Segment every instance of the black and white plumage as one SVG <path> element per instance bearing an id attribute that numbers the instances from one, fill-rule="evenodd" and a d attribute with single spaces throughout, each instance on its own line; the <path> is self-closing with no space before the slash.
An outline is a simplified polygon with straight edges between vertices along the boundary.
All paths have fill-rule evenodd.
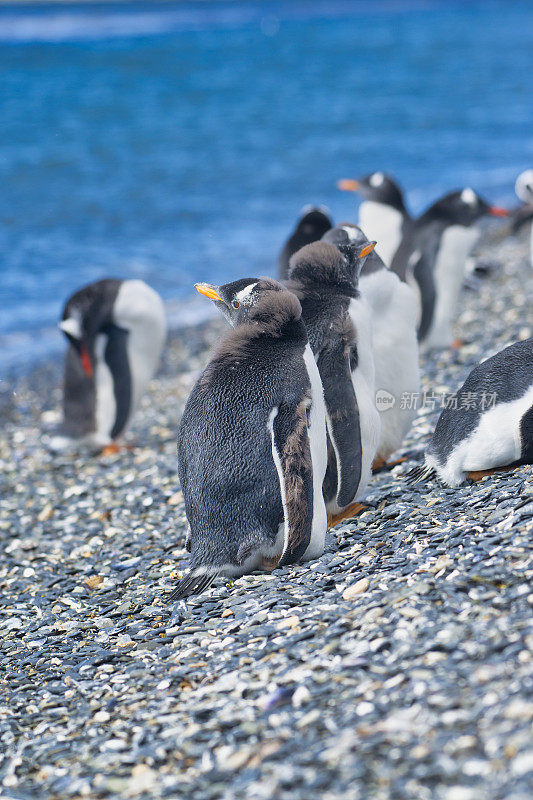
<path id="1" fill-rule="evenodd" d="M 419 305 L 418 339 L 423 350 L 448 347 L 453 341 L 452 327 L 457 311 L 458 301 L 465 274 L 465 263 L 479 236 L 479 230 L 475 224 L 485 215 L 506 216 L 507 212 L 499 207 L 491 206 L 470 188 L 449 193 L 434 203 L 409 226 L 395 255 L 391 267 L 401 279 L 408 282 L 418 295 Z"/>
<path id="2" fill-rule="evenodd" d="M 443 483 L 452 487 L 460 485 L 469 473 L 522 463 L 533 463 L 533 338 L 512 345 L 478 365 L 470 374 L 455 396 L 449 399 L 448 406 L 441 413 L 425 456 L 425 465 L 411 472 L 413 481 L 424 479 L 436 474 Z"/>
<path id="3" fill-rule="evenodd" d="M 515 191 L 518 197 L 524 204 L 514 213 L 512 226 L 515 232 L 522 228 L 525 224 L 530 226 L 530 263 L 533 268 L 533 169 L 528 169 L 521 173 L 516 180 Z"/>
<path id="4" fill-rule="evenodd" d="M 51 439 L 50 448 L 57 452 L 81 447 L 97 450 L 109 444 L 125 431 L 140 400 L 157 367 L 166 334 L 166 322 L 163 304 L 158 294 L 143 281 L 106 279 L 84 287 L 71 296 L 66 303 L 59 327 L 68 339 L 69 347 L 66 355 L 63 400 L 63 421 L 58 434 Z"/>
<path id="5" fill-rule="evenodd" d="M 301 249 L 291 258 L 288 286 L 300 300 L 311 347 L 317 363 L 324 390 L 328 435 L 328 466 L 324 487 L 324 495 L 328 512 L 335 515 L 360 498 L 370 478 L 372 465 L 379 442 L 380 420 L 375 404 L 374 369 L 371 312 L 358 292 L 358 280 L 365 254 L 370 251 L 371 245 L 360 248 L 349 245 L 341 249 L 326 242 L 316 242 Z"/>
<path id="6" fill-rule="evenodd" d="M 190 531 L 187 545 L 191 555 L 191 569 L 170 597 L 173 601 L 202 590 L 217 574 L 236 576 L 261 567 L 266 559 L 284 565 L 319 556 L 323 550 L 326 527 L 326 512 L 321 490 L 326 469 L 325 407 L 319 373 L 308 342 L 298 299 L 272 279 L 248 278 L 218 287 L 197 283 L 196 289 L 214 301 L 234 327 L 220 343 L 192 391 L 185 408 L 178 432 L 178 469 Z"/>
<path id="7" fill-rule="evenodd" d="M 346 191 L 354 191 L 360 193 L 363 199 L 359 207 L 358 224 L 369 240 L 376 240 L 376 252 L 388 267 L 390 267 L 396 252 L 411 223 L 411 217 L 406 206 L 402 190 L 392 176 L 378 171 L 365 176 L 356 180 L 348 179 L 338 181 L 337 185 L 339 189 Z"/>
<path id="8" fill-rule="evenodd" d="M 386 266 L 374 249 L 364 261 L 359 279 L 359 288 L 363 299 L 368 305 L 372 316 L 376 401 L 381 420 L 381 430 L 377 458 L 384 461 L 399 448 L 416 414 L 416 404 L 408 399 L 420 391 L 419 359 L 417 335 L 417 303 L 411 288 Z M 353 245 L 360 248 L 370 243 L 361 229 L 353 225 L 345 224 L 329 230 L 322 239 L 337 246 Z"/>
<path id="9" fill-rule="evenodd" d="M 333 223 L 328 209 L 324 206 L 314 207 L 308 204 L 302 210 L 295 228 L 285 243 L 280 253 L 278 261 L 278 273 L 281 280 L 285 279 L 288 275 L 290 258 L 296 252 L 304 246 L 320 239 L 326 231 L 333 227 Z"/>

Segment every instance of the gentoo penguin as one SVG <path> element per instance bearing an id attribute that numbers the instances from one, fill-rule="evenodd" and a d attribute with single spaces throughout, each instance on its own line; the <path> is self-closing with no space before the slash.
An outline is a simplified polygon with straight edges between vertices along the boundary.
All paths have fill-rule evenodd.
<path id="1" fill-rule="evenodd" d="M 372 317 L 376 399 L 376 403 L 381 419 L 381 434 L 374 467 L 382 466 L 393 452 L 399 448 L 411 425 L 416 412 L 416 404 L 410 401 L 420 390 L 419 360 L 417 334 L 417 302 L 411 288 L 386 266 L 374 249 L 364 260 L 359 280 L 361 295 L 368 305 Z M 359 227 L 345 223 L 325 233 L 322 240 L 338 246 L 352 245 L 361 248 L 369 244 L 368 239 Z"/>
<path id="2" fill-rule="evenodd" d="M 127 280 L 105 279 L 84 287 L 72 295 L 66 303 L 59 327 L 69 341 L 65 365 L 63 405 L 63 421 L 59 434 L 50 440 L 51 450 L 59 451 L 84 447 L 96 450 L 106 447 L 125 430 L 157 366 L 166 334 L 166 321 L 162 300 L 154 290 L 141 280 Z"/>
<path id="3" fill-rule="evenodd" d="M 205 590 L 219 574 L 237 576 L 263 566 L 284 565 L 317 557 L 323 551 L 326 528 L 326 511 L 321 491 L 327 462 L 326 450 L 325 406 L 318 370 L 308 342 L 298 299 L 271 278 L 247 278 L 223 285 L 196 284 L 197 291 L 213 300 L 234 328 L 221 342 L 188 398 L 178 432 L 178 469 L 189 527 L 187 546 L 191 554 L 191 569 L 169 598 L 174 601 Z"/>
<path id="4" fill-rule="evenodd" d="M 425 465 L 412 471 L 409 478 L 414 482 L 437 475 L 444 484 L 454 487 L 459 485 L 468 477 L 475 479 L 482 476 L 474 474 L 505 466 L 533 463 L 533 338 L 512 345 L 478 365 L 470 374 L 456 395 L 450 397 L 439 418 L 425 457 Z"/>
<path id="5" fill-rule="evenodd" d="M 281 280 L 287 278 L 289 267 L 289 262 L 292 255 L 305 245 L 311 243 L 320 239 L 326 231 L 333 227 L 333 223 L 328 209 L 325 206 L 315 207 L 308 205 L 301 210 L 300 217 L 294 230 L 286 242 L 279 256 L 278 263 L 278 273 Z"/>
<path id="6" fill-rule="evenodd" d="M 376 240 L 376 252 L 389 268 L 391 266 L 394 256 L 411 222 L 411 218 L 405 203 L 402 190 L 392 177 L 381 172 L 374 172 L 357 180 L 349 179 L 338 181 L 337 188 L 346 191 L 355 191 L 361 194 L 363 199 L 359 207 L 358 224 L 369 240 Z"/>
<path id="7" fill-rule="evenodd" d="M 437 201 L 409 227 L 393 260 L 391 269 L 410 284 L 418 295 L 419 303 L 419 313 L 418 336 L 423 350 L 448 347 L 453 341 L 452 326 L 457 310 L 458 301 L 465 273 L 465 262 L 479 236 L 479 231 L 475 224 L 485 215 L 507 216 L 507 210 L 491 206 L 470 188 L 448 193 Z"/>
<path id="8" fill-rule="evenodd" d="M 519 208 L 513 216 L 513 231 L 517 231 L 525 224 L 530 223 L 530 263 L 533 268 L 533 169 L 528 169 L 520 174 L 516 180 L 515 189 L 518 198 L 523 201 L 524 205 Z"/>
<path id="9" fill-rule="evenodd" d="M 343 518 L 342 512 L 353 505 L 363 492 L 370 478 L 372 464 L 378 447 L 380 431 L 380 418 L 375 403 L 374 366 L 371 313 L 358 291 L 358 278 L 366 256 L 372 251 L 375 242 L 359 247 L 350 245 L 337 247 L 322 241 L 305 246 L 292 256 L 287 287 L 299 298 L 309 339 L 318 367 L 324 390 L 328 436 L 328 466 L 324 484 L 324 495 L 331 525 Z"/>

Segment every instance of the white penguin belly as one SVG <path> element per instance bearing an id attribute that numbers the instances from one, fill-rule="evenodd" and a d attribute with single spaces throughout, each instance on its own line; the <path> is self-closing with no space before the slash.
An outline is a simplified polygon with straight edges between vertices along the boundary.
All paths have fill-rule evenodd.
<path id="1" fill-rule="evenodd" d="M 533 266 L 533 222 L 531 223 L 530 236 L 530 261 L 532 268 Z"/>
<path id="2" fill-rule="evenodd" d="M 360 278 L 360 287 L 362 295 L 370 307 L 372 317 L 375 378 L 375 395 L 381 422 L 381 430 L 377 458 L 387 459 L 401 444 L 416 414 L 416 396 L 420 389 L 419 363 L 417 333 L 417 302 L 410 287 L 389 271 L 383 270 Z M 415 402 L 410 402 L 411 396 Z"/>
<path id="3" fill-rule="evenodd" d="M 454 448 L 444 465 L 439 465 L 434 456 L 428 455 L 426 459 L 428 466 L 433 467 L 442 481 L 451 486 L 457 486 L 462 483 L 467 472 L 490 469 L 510 464 L 520 459 L 522 450 L 520 423 L 523 416 L 533 405 L 533 385 L 521 398 L 505 403 L 500 403 L 483 414 L 475 430 Z"/>
<path id="4" fill-rule="evenodd" d="M 116 418 L 116 405 L 113 376 L 104 358 L 104 354 L 108 339 L 105 334 L 99 334 L 95 341 L 95 366 L 94 373 L 96 396 L 95 419 L 95 434 L 88 437 L 89 442 L 95 446 L 103 446 L 111 441 L 111 434 Z"/>
<path id="5" fill-rule="evenodd" d="M 366 200 L 361 203 L 359 210 L 359 225 L 369 240 L 376 240 L 375 250 L 389 268 L 400 244 L 402 236 L 403 218 L 401 212 L 386 204 Z"/>
<path id="6" fill-rule="evenodd" d="M 434 277 L 436 293 L 436 301 L 432 321 L 427 335 L 421 345 L 421 349 L 426 350 L 448 347 L 453 339 L 452 327 L 457 311 L 457 306 L 464 277 L 466 260 L 479 236 L 479 231 L 475 228 L 469 228 L 459 225 L 454 225 L 447 228 L 442 236 L 434 267 Z"/>
<path id="7" fill-rule="evenodd" d="M 326 411 L 322 385 L 318 368 L 311 347 L 307 344 L 303 355 L 311 386 L 312 405 L 309 416 L 309 424 L 308 431 L 310 446 L 313 475 L 313 519 L 310 542 L 302 560 L 307 560 L 315 558 L 322 554 L 324 547 L 325 535 L 327 527 L 327 517 L 322 488 L 327 466 L 327 452 Z"/>

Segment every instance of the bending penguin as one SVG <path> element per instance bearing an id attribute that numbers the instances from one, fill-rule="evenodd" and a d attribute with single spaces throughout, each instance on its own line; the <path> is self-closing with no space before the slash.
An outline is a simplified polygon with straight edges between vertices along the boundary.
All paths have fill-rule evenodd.
<path id="1" fill-rule="evenodd" d="M 374 249 L 364 260 L 359 279 L 361 294 L 368 305 L 372 318 L 376 397 L 376 403 L 381 419 L 381 433 L 373 469 L 383 466 L 391 454 L 399 448 L 416 415 L 416 403 L 405 401 L 405 397 L 415 396 L 420 390 L 419 360 L 417 334 L 417 303 L 411 288 L 400 280 L 396 274 L 389 270 Z M 341 248 L 347 245 L 363 248 L 370 244 L 362 230 L 355 225 L 345 224 L 328 231 L 322 239 Z"/>
<path id="2" fill-rule="evenodd" d="M 353 514 L 355 501 L 360 498 L 368 483 L 379 441 L 380 419 L 375 403 L 371 313 L 358 291 L 358 277 L 365 258 L 374 248 L 373 242 L 362 247 L 348 246 L 338 248 L 326 242 L 316 242 L 301 249 L 291 259 L 288 286 L 300 300 L 303 316 L 324 389 L 328 438 L 328 462 L 324 485 L 324 495 L 331 525 Z"/>
<path id="3" fill-rule="evenodd" d="M 158 294 L 143 281 L 106 279 L 83 287 L 67 300 L 59 326 L 69 342 L 65 364 L 63 403 L 63 422 L 58 435 L 51 439 L 50 446 L 53 451 L 75 450 L 81 447 L 99 450 L 109 445 L 125 431 L 142 396 L 157 367 L 166 334 L 166 323 L 163 303 Z"/>
<path id="4" fill-rule="evenodd" d="M 359 207 L 358 224 L 369 240 L 376 240 L 376 252 L 389 268 L 400 244 L 411 223 L 411 217 L 406 206 L 402 190 L 395 180 L 391 176 L 381 172 L 374 172 L 357 180 L 351 179 L 345 179 L 337 182 L 337 187 L 344 191 L 354 191 L 360 193 L 363 199 Z"/>
<path id="5" fill-rule="evenodd" d="M 289 264 L 291 256 L 304 246 L 320 239 L 326 231 L 333 227 L 333 223 L 328 209 L 323 206 L 315 207 L 308 205 L 301 210 L 300 217 L 294 230 L 286 242 L 279 256 L 278 263 L 278 272 L 280 280 L 287 278 L 289 269 Z"/>
<path id="6" fill-rule="evenodd" d="M 191 555 L 191 569 L 168 599 L 174 601 L 205 590 L 218 575 L 237 576 L 261 567 L 282 566 L 319 556 L 323 551 L 326 528 L 326 513 L 322 492 L 326 463 L 325 407 L 319 373 L 311 351 L 297 298 L 272 279 L 249 278 L 220 286 L 196 284 L 197 291 L 213 300 L 234 328 L 222 341 L 193 389 L 185 408 L 178 432 L 178 469 L 189 527 L 187 547 Z"/>
<path id="7" fill-rule="evenodd" d="M 533 463 L 533 338 L 512 345 L 478 365 L 470 374 L 450 405 L 442 411 L 425 456 L 425 465 L 410 472 L 410 480 L 414 482 L 436 476 L 445 484 L 452 487 L 459 486 L 467 477 L 476 480 L 496 468 Z"/>
<path id="8" fill-rule="evenodd" d="M 460 191 L 451 192 L 434 203 L 409 227 L 393 260 L 391 269 L 403 280 L 409 283 L 418 295 L 419 303 L 418 339 L 422 350 L 428 350 L 447 347 L 453 343 L 452 327 L 457 311 L 457 305 L 464 278 L 466 260 L 479 237 L 479 230 L 475 225 L 484 215 L 507 216 L 507 210 L 491 206 L 471 189 L 467 188 Z"/>
<path id="9" fill-rule="evenodd" d="M 530 224 L 530 263 L 533 268 L 533 169 L 529 169 L 521 173 L 516 180 L 515 191 L 518 197 L 524 204 L 514 213 L 512 227 L 514 232 L 518 231 L 523 225 Z"/>

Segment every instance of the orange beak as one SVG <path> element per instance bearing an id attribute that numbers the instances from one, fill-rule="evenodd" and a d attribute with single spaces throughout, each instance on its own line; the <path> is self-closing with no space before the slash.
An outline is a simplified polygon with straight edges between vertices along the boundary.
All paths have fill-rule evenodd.
<path id="1" fill-rule="evenodd" d="M 198 283 L 194 285 L 196 290 L 201 294 L 213 300 L 217 300 L 223 302 L 222 298 L 220 296 L 217 291 L 218 287 L 205 283 Z"/>
<path id="2" fill-rule="evenodd" d="M 344 179 L 337 181 L 337 189 L 344 191 L 358 191 L 360 185 L 359 181 L 352 179 Z"/>
<path id="3" fill-rule="evenodd" d="M 369 243 L 361 250 L 359 254 L 359 258 L 362 258 L 366 256 L 371 253 L 374 249 L 377 243 L 378 242 L 374 241 Z"/>
<path id="4" fill-rule="evenodd" d="M 501 217 L 509 217 L 510 215 L 509 211 L 504 208 L 495 206 L 493 206 L 489 208 L 489 214 L 494 216 Z"/>

